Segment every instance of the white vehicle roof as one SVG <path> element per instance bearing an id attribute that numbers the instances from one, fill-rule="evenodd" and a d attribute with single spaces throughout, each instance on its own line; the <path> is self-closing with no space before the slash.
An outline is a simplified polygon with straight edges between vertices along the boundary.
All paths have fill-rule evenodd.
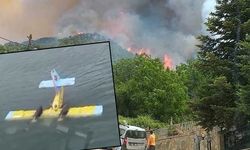
<path id="1" fill-rule="evenodd" d="M 145 131 L 145 129 L 139 127 L 128 125 L 119 125 L 119 127 L 125 130 L 134 130 L 141 131 Z"/>

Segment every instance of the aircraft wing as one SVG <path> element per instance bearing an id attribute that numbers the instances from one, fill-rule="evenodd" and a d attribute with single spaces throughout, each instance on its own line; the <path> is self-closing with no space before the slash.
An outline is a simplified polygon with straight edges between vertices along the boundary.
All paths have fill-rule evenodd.
<path id="1" fill-rule="evenodd" d="M 103 106 L 101 105 L 95 105 L 91 106 L 74 107 L 70 107 L 66 116 L 66 117 L 73 118 L 84 117 L 97 116 L 102 115 L 103 111 Z M 32 119 L 36 111 L 37 110 L 19 110 L 15 111 L 11 111 L 6 115 L 5 120 L 25 120 Z M 48 109 L 44 109 L 42 115 L 41 114 L 40 118 L 55 118 L 59 117 L 59 115 L 61 111 L 61 109 L 58 109 L 58 111 L 54 111 L 54 110 L 50 108 Z"/>
<path id="2" fill-rule="evenodd" d="M 66 79 L 61 79 L 56 82 L 56 85 L 59 86 L 63 86 L 74 85 L 75 83 L 75 78 L 64 78 Z"/>
<path id="3" fill-rule="evenodd" d="M 6 115 L 5 120 L 21 120 L 32 119 L 36 111 L 37 110 L 19 110 L 15 111 L 11 111 Z"/>
<path id="4" fill-rule="evenodd" d="M 76 107 L 71 107 L 68 111 L 67 115 L 65 116 L 70 117 L 83 117 L 94 116 L 98 116 L 102 115 L 103 111 L 103 106 L 101 105 L 95 105 L 97 106 L 92 106 Z"/>
<path id="5" fill-rule="evenodd" d="M 55 84 L 57 84 L 55 85 L 59 87 L 63 86 L 74 85 L 75 83 L 75 78 L 67 78 L 63 79 L 59 79 L 58 82 L 57 80 Z M 47 80 L 45 81 L 41 81 L 39 85 L 39 88 L 47 88 L 54 87 L 53 80 Z"/>
<path id="6" fill-rule="evenodd" d="M 53 81 L 51 80 L 47 80 L 45 81 L 41 81 L 39 85 L 39 88 L 52 87 L 54 87 Z"/>

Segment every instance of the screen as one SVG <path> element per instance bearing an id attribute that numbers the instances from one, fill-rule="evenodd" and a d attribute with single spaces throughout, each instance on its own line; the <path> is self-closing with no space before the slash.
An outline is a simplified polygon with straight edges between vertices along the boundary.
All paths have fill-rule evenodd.
<path id="1" fill-rule="evenodd" d="M 0 54 L 0 70 L 1 74 L 0 87 L 0 148 L 11 150 L 22 149 L 29 150 L 33 149 L 40 150 L 74 150 L 107 147 L 120 145 L 119 133 L 113 77 L 112 70 L 112 63 L 109 42 L 100 43 L 43 49 L 39 50 L 5 54 Z"/>

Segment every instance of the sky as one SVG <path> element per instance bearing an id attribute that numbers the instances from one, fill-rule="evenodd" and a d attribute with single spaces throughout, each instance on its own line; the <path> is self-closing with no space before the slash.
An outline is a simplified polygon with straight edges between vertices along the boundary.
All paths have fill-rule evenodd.
<path id="1" fill-rule="evenodd" d="M 202 14 L 203 22 L 206 22 L 206 20 L 209 16 L 210 13 L 214 11 L 215 11 L 216 0 L 206 0 L 203 5 Z M 203 23 L 203 26 L 202 33 L 206 33 L 206 27 Z"/>
<path id="2" fill-rule="evenodd" d="M 214 10 L 215 0 L 184 0 L 180 1 L 172 0 L 107 0 L 45 0 L 0 0 L 0 37 L 4 37 L 18 42 L 27 40 L 27 35 L 32 34 L 34 39 L 53 36 L 60 38 L 79 33 L 91 33 L 95 32 L 112 39 L 124 48 L 134 52 L 145 51 L 155 57 L 159 57 L 163 59 L 166 55 L 173 60 L 173 66 L 182 63 L 188 59 L 194 57 L 197 51 L 196 45 L 200 42 L 195 38 L 200 34 L 207 34 L 206 28 L 203 24 L 211 11 Z M 0 43 L 6 42 L 0 39 Z"/>

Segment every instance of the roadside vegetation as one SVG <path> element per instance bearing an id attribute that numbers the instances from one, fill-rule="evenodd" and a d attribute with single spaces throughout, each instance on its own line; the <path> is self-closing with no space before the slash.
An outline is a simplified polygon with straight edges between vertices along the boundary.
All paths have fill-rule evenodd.
<path id="1" fill-rule="evenodd" d="M 163 122 L 169 122 L 171 118 L 176 122 L 178 122 L 184 119 L 187 119 L 189 113 L 187 105 L 188 96 L 187 93 L 187 88 L 184 84 L 182 80 L 175 71 L 172 71 L 168 69 L 164 69 L 163 63 L 158 58 L 154 59 L 147 55 L 138 55 L 133 58 L 120 60 L 119 62 L 114 65 L 114 74 L 116 86 L 116 93 L 118 101 L 118 108 L 119 114 L 128 117 L 136 117 L 142 115 L 149 115 L 154 119 Z"/>
<path id="2" fill-rule="evenodd" d="M 152 119 L 151 117 L 146 115 L 144 116 L 139 116 L 135 118 L 124 117 L 119 115 L 119 123 L 123 125 L 132 125 L 140 127 L 147 129 L 148 129 L 148 127 L 155 129 L 159 128 L 168 127 L 168 124 L 165 124 L 157 120 Z"/>

